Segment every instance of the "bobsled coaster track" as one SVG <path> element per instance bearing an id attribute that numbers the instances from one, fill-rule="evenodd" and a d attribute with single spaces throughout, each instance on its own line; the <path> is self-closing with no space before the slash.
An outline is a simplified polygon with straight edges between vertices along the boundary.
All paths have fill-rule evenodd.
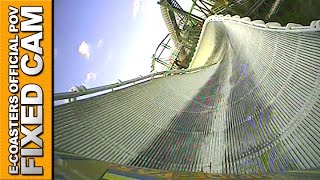
<path id="1" fill-rule="evenodd" d="M 95 163 L 106 162 L 144 171 L 154 170 L 160 172 L 199 173 L 235 175 L 255 174 L 266 175 L 287 172 L 319 170 L 320 162 L 320 21 L 312 21 L 308 27 L 290 23 L 285 26 L 275 23 L 266 23 L 260 20 L 255 21 L 237 16 L 224 15 L 212 15 L 205 20 L 192 60 L 188 69 L 174 70 L 154 73 L 146 76 L 105 86 L 89 89 L 82 87 L 75 88 L 75 92 L 55 93 L 54 100 L 68 100 L 65 104 L 54 106 L 54 147 L 56 153 L 68 154 L 92 162 L 88 166 L 93 167 Z M 61 154 L 57 160 L 57 165 L 61 170 L 69 162 Z"/>

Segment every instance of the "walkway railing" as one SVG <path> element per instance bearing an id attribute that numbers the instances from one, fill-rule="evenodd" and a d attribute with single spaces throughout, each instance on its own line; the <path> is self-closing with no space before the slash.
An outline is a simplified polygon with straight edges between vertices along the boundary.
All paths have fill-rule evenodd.
<path id="1" fill-rule="evenodd" d="M 110 90 L 113 91 L 117 88 L 122 89 L 120 88 L 128 85 L 130 86 L 135 85 L 140 83 L 138 82 L 143 82 L 148 81 L 154 79 L 181 74 L 192 73 L 194 73 L 206 68 L 210 67 L 212 65 L 207 65 L 205 66 L 199 67 L 191 69 L 172 70 L 168 71 L 164 71 L 158 72 L 132 79 L 108 85 L 92 88 L 84 90 L 77 92 L 69 92 L 55 93 L 54 96 L 54 101 L 62 100 L 67 99 L 73 99 L 81 96 L 90 95 L 104 91 Z"/>

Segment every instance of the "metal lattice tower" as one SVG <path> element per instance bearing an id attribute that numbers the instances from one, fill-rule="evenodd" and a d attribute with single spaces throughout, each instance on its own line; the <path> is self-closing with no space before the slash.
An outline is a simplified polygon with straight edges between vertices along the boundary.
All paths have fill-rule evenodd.
<path id="1" fill-rule="evenodd" d="M 180 56 L 172 63 L 167 64 L 168 59 L 160 55 L 166 47 L 163 45 L 163 41 L 169 37 L 167 35 L 156 49 L 156 51 L 163 46 L 162 50 L 159 56 L 155 58 L 152 58 L 152 63 L 156 62 L 161 64 L 169 69 L 175 69 L 186 68 L 188 67 L 194 53 L 197 42 L 198 42 L 202 26 L 205 19 L 214 14 L 224 14 L 222 15 L 230 14 L 244 16 L 248 16 L 254 18 L 258 18 L 265 17 L 262 19 L 267 20 L 273 13 L 260 12 L 262 9 L 269 8 L 278 8 L 282 1 L 277 1 L 273 6 L 265 0 L 254 1 L 250 0 L 229 1 L 227 0 L 192 0 L 193 4 L 189 12 L 182 8 L 176 0 L 161 0 L 157 3 L 160 5 L 162 15 L 164 19 L 165 23 L 168 28 L 169 34 L 175 46 L 176 51 L 178 51 Z M 152 70 L 153 72 L 154 65 L 153 64 Z"/>

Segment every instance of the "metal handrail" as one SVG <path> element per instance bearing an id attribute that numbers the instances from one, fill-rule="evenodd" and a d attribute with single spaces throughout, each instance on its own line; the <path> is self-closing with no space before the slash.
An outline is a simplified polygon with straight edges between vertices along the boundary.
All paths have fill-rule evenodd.
<path id="1" fill-rule="evenodd" d="M 200 67 L 189 69 L 173 70 L 156 72 L 148 75 L 124 81 L 117 83 L 101 86 L 93 88 L 87 89 L 85 91 L 75 92 L 69 92 L 55 93 L 54 96 L 54 101 L 62 100 L 67 99 L 74 98 L 86 95 L 97 93 L 108 90 L 112 90 L 126 85 L 132 84 L 132 85 L 136 84 L 136 82 L 148 79 L 148 78 L 155 79 L 160 78 L 166 76 L 171 76 L 180 74 L 185 73 L 193 73 L 203 69 L 207 68 L 212 65 L 210 64 L 211 65 L 207 65 Z"/>

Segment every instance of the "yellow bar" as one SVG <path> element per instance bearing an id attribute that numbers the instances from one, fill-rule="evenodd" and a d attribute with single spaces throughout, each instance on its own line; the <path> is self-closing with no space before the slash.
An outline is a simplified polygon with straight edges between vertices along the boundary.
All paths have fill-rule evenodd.
<path id="1" fill-rule="evenodd" d="M 35 0 L 31 1 L 23 0 L 0 0 L 0 62 L 0 151 L 0 179 L 52 179 L 52 7 L 52 0 Z M 41 173 L 36 175 L 31 173 Z"/>

